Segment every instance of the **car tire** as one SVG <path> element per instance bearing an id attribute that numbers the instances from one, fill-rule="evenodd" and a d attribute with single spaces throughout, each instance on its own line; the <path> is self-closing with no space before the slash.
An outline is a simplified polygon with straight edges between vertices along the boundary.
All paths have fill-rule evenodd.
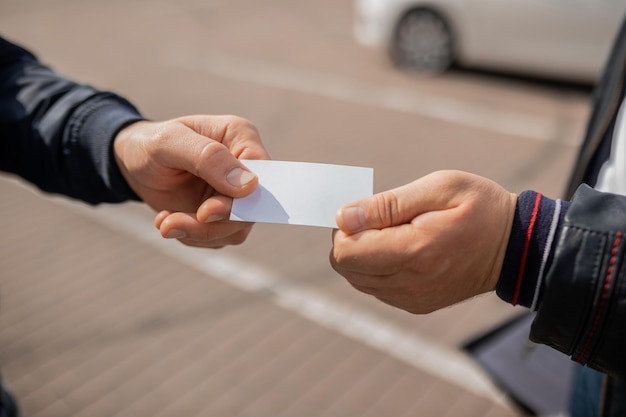
<path id="1" fill-rule="evenodd" d="M 415 9 L 408 12 L 401 18 L 396 26 L 391 46 L 391 58 L 394 64 L 400 67 L 407 68 L 423 73 L 429 73 L 434 74 L 443 72 L 451 67 L 455 59 L 453 35 L 448 22 L 439 14 L 429 9 Z"/>

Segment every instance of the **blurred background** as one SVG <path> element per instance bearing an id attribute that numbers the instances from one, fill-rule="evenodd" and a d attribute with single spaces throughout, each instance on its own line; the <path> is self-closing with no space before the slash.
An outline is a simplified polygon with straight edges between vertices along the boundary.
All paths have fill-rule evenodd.
<path id="1" fill-rule="evenodd" d="M 153 212 L 138 204 L 91 207 L 40 193 L 13 177 L 1 176 L 0 223 L 4 235 L 0 241 L 0 357 L 3 375 L 17 396 L 25 416 L 465 416 L 520 416 L 529 413 L 513 403 L 461 348 L 464 344 L 521 312 L 489 294 L 423 317 L 392 309 L 352 289 L 327 263 L 332 231 L 320 228 L 258 224 L 245 244 L 217 251 L 197 250 L 161 238 L 152 225 Z M 593 85 L 624 8 L 618 1 L 536 2 L 442 1 L 440 7 L 424 10 L 419 1 L 281 0 L 76 1 L 4 0 L 0 4 L 1 35 L 32 50 L 45 63 L 70 77 L 126 96 L 150 119 L 166 119 L 188 114 L 237 114 L 255 122 L 273 159 L 344 164 L 374 167 L 376 192 L 398 186 L 438 169 L 461 169 L 485 176 L 516 192 L 531 188 L 560 198 L 584 130 Z M 597 42 L 567 46 L 552 41 L 557 37 Z"/>

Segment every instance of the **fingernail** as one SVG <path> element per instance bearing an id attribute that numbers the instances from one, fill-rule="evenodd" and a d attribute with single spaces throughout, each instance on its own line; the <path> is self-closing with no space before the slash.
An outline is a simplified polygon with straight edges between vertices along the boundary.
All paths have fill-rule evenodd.
<path id="1" fill-rule="evenodd" d="M 186 233 L 184 231 L 176 229 L 171 229 L 165 236 L 165 238 L 170 239 L 180 239 L 186 237 Z"/>
<path id="2" fill-rule="evenodd" d="M 352 233 L 356 233 L 365 229 L 365 215 L 364 210 L 360 207 L 349 207 L 341 210 L 340 213 L 342 217 L 344 226 L 347 230 L 346 231 Z"/>
<path id="3" fill-rule="evenodd" d="M 227 174 L 226 178 L 229 184 L 233 185 L 233 186 L 241 188 L 247 184 L 255 178 L 255 174 L 238 167 L 233 169 Z"/>

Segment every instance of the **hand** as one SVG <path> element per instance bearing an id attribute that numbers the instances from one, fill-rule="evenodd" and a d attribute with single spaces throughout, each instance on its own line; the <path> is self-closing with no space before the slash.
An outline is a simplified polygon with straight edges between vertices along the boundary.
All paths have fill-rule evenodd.
<path id="1" fill-rule="evenodd" d="M 117 135 L 114 144 L 115 157 L 121 172 L 130 186 L 144 202 L 158 212 L 154 224 L 165 238 L 176 238 L 187 245 L 214 248 L 244 242 L 251 229 L 252 223 L 228 221 L 233 197 L 241 197 L 253 192 L 259 181 L 238 159 L 269 159 L 268 155 L 262 144 L 256 128 L 247 120 L 233 116 L 188 116 L 161 122 L 140 121 L 128 126 Z"/>
<path id="2" fill-rule="evenodd" d="M 517 196 L 485 178 L 457 171 L 443 171 L 434 173 L 404 186 L 363 199 L 341 209 L 336 218 L 339 230 L 333 231 L 332 267 L 358 290 L 372 295 L 386 303 L 416 314 L 428 313 L 471 297 L 495 289 L 498 280 L 507 246 L 517 200 Z"/>

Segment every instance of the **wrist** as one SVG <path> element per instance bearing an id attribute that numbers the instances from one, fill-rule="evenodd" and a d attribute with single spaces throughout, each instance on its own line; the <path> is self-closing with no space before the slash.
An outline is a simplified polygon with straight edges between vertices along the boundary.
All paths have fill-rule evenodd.
<path id="1" fill-rule="evenodd" d="M 136 146 L 141 146 L 141 141 L 139 145 L 135 139 L 144 126 L 151 122 L 143 120 L 139 120 L 130 123 L 120 129 L 113 140 L 112 149 L 115 162 L 122 176 L 133 192 L 139 196 L 139 185 L 132 173 L 132 168 L 134 156 L 137 152 Z"/>
<path id="2" fill-rule="evenodd" d="M 90 202 L 120 202 L 138 198 L 121 173 L 114 154 L 114 141 L 119 132 L 126 126 L 143 118 L 134 107 L 124 99 L 109 93 L 101 93 L 91 98 L 85 102 L 74 112 L 66 130 L 68 148 L 75 156 L 71 165 L 76 171 L 78 177 L 74 185 L 81 193 L 80 199 Z M 89 182 L 89 187 L 80 185 Z"/>
<path id="3" fill-rule="evenodd" d="M 508 245 L 510 239 L 517 207 L 518 195 L 515 193 L 509 193 L 505 202 L 506 206 L 505 213 L 506 211 L 506 221 L 500 241 L 499 247 L 493 270 L 489 277 L 487 285 L 487 292 L 497 290 L 498 284 L 504 265 L 506 257 Z"/>

